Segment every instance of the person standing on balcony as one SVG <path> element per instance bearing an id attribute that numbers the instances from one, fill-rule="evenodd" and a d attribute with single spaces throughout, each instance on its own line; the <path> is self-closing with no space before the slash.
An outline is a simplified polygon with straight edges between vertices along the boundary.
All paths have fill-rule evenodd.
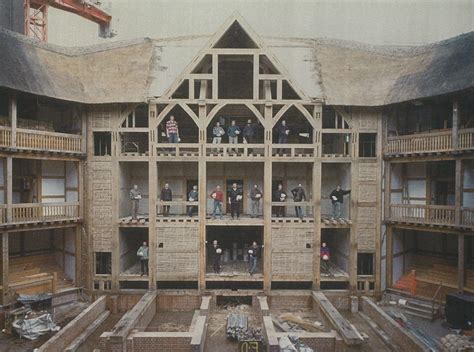
<path id="1" fill-rule="evenodd" d="M 264 247 L 263 245 L 259 246 L 255 240 L 250 248 L 249 246 L 248 252 L 249 260 L 249 273 L 251 276 L 256 273 L 257 269 L 257 259 L 260 252 Z"/>
<path id="2" fill-rule="evenodd" d="M 215 219 L 217 210 L 219 210 L 219 214 L 221 221 L 222 219 L 222 206 L 224 198 L 224 195 L 219 185 L 217 185 L 215 189 L 210 195 L 210 196 L 213 200 L 213 206 L 212 219 Z"/>
<path id="3" fill-rule="evenodd" d="M 139 257 L 141 269 L 141 276 L 146 275 L 148 275 L 149 269 L 148 263 L 149 259 L 149 248 L 146 241 L 144 241 L 137 251 L 137 256 Z"/>
<path id="4" fill-rule="evenodd" d="M 301 183 L 299 183 L 298 186 L 291 190 L 292 195 L 295 202 L 299 202 L 306 201 L 306 196 L 304 188 L 303 188 Z M 296 216 L 300 218 L 302 221 L 303 217 L 303 212 L 301 206 L 295 206 L 295 208 Z"/>
<path id="5" fill-rule="evenodd" d="M 329 247 L 327 247 L 326 243 L 322 243 L 320 250 L 320 260 L 321 270 L 328 273 L 329 269 L 330 251 Z"/>
<path id="6" fill-rule="evenodd" d="M 244 126 L 243 131 L 243 135 L 244 143 L 252 144 L 255 143 L 256 134 L 257 126 L 255 123 L 253 123 L 251 119 L 248 119 L 246 126 Z"/>
<path id="7" fill-rule="evenodd" d="M 168 183 L 166 183 L 164 187 L 163 189 L 162 187 L 160 198 L 162 202 L 165 202 L 172 201 L 172 191 Z M 164 217 L 168 217 L 170 212 L 170 205 L 163 205 L 162 208 L 163 215 Z"/>
<path id="8" fill-rule="evenodd" d="M 333 190 L 329 196 L 332 202 L 333 211 L 332 214 L 332 219 L 336 218 L 337 219 L 342 217 L 342 207 L 343 201 L 344 203 L 343 197 L 351 192 L 350 190 L 344 190 L 339 186 L 341 185 L 337 185 L 335 190 Z"/>
<path id="9" fill-rule="evenodd" d="M 220 263 L 222 254 L 222 250 L 220 246 L 218 245 L 218 241 L 214 239 L 212 244 L 209 248 L 209 256 L 211 260 L 213 268 L 214 273 L 216 274 L 220 274 L 221 268 Z"/>
<path id="10" fill-rule="evenodd" d="M 197 185 L 194 185 L 192 190 L 189 192 L 188 197 L 188 201 L 190 202 L 194 202 L 198 201 L 198 189 Z M 193 212 L 197 211 L 197 207 L 195 206 L 189 206 L 188 209 L 188 216 L 191 217 L 193 216 Z"/>
<path id="11" fill-rule="evenodd" d="M 135 184 L 129 193 L 129 197 L 132 203 L 132 219 L 136 220 L 138 216 L 139 201 L 140 201 L 142 197 L 138 189 L 138 186 Z"/>
<path id="12" fill-rule="evenodd" d="M 259 214 L 260 202 L 262 198 L 262 192 L 259 188 L 257 184 L 255 184 L 253 188 L 252 188 L 250 192 L 251 206 L 251 218 L 257 218 Z"/>
<path id="13" fill-rule="evenodd" d="M 256 143 L 256 136 L 257 124 L 253 123 L 251 119 L 248 119 L 246 126 L 244 126 L 243 131 L 243 143 L 253 144 Z M 251 148 L 248 150 L 250 154 L 254 151 Z"/>
<path id="14" fill-rule="evenodd" d="M 225 132 L 223 128 L 221 127 L 220 122 L 216 122 L 216 124 L 214 128 L 213 129 L 213 138 L 212 143 L 215 144 L 221 144 L 222 138 L 225 134 Z M 216 148 L 212 150 L 215 152 L 220 152 L 219 148 Z"/>
<path id="15" fill-rule="evenodd" d="M 233 183 L 232 188 L 229 190 L 228 195 L 228 203 L 230 204 L 232 220 L 234 220 L 234 217 L 236 214 L 237 220 L 239 220 L 240 214 L 240 208 L 241 202 L 243 198 L 242 193 L 242 189 L 238 188 L 237 183 Z"/>
<path id="16" fill-rule="evenodd" d="M 231 126 L 228 127 L 227 132 L 227 133 L 229 137 L 229 143 L 232 144 L 238 144 L 238 136 L 241 132 L 239 127 L 236 124 L 235 120 L 232 120 L 231 122 Z M 234 152 L 237 152 L 237 150 L 235 149 L 230 149 Z"/>
<path id="17" fill-rule="evenodd" d="M 281 123 L 276 129 L 278 140 L 278 144 L 287 144 L 288 142 L 288 138 L 290 131 L 289 127 L 287 125 L 285 120 L 282 120 Z M 286 152 L 286 149 L 282 148 L 278 148 L 280 149 L 277 149 L 277 154 L 284 153 Z"/>
<path id="18" fill-rule="evenodd" d="M 278 202 L 285 202 L 287 199 L 287 195 L 283 188 L 282 184 L 279 184 L 277 189 L 274 191 L 273 196 L 273 201 Z M 277 217 L 285 217 L 285 206 L 275 206 L 274 209 L 275 209 L 275 213 Z"/>
<path id="19" fill-rule="evenodd" d="M 175 119 L 174 115 L 171 115 L 169 119 L 166 123 L 166 134 L 169 143 L 179 143 L 179 133 L 178 124 L 176 120 Z"/>

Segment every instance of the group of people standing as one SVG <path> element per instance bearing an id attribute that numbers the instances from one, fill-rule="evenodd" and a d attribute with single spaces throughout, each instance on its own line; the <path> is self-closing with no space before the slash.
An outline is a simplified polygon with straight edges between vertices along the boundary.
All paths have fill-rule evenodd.
<path id="1" fill-rule="evenodd" d="M 213 240 L 212 244 L 208 248 L 208 256 L 212 264 L 212 267 L 215 274 L 220 274 L 222 269 L 221 262 L 221 258 L 223 254 L 223 251 L 217 240 Z M 253 241 L 252 245 L 247 249 L 248 260 L 249 266 L 248 271 L 251 276 L 257 272 L 257 262 L 261 252 L 264 247 L 263 245 L 258 245 L 256 241 Z"/>
<path id="2" fill-rule="evenodd" d="M 228 190 L 227 199 L 230 209 L 232 220 L 236 219 L 240 220 L 240 209 L 243 198 L 243 193 L 242 188 L 237 185 L 237 183 L 233 183 L 231 188 Z M 344 201 L 344 196 L 350 193 L 350 190 L 343 190 L 339 185 L 330 193 L 329 197 L 332 203 L 332 218 L 338 219 L 342 217 L 342 205 Z M 218 216 L 221 220 L 223 217 L 223 210 L 224 194 L 219 184 L 208 196 L 213 200 L 212 220 Z M 260 206 L 263 196 L 263 192 L 256 183 L 249 192 L 251 214 L 251 218 L 258 218 L 260 211 Z M 139 202 L 142 197 L 137 185 L 134 185 L 129 194 L 132 204 L 132 219 L 137 219 L 138 215 Z M 307 202 L 306 192 L 301 183 L 300 183 L 290 191 L 293 198 L 294 203 Z M 281 183 L 277 187 L 273 192 L 272 197 L 272 202 L 287 202 L 288 196 Z M 160 199 L 163 202 L 172 202 L 174 193 L 167 182 L 161 190 Z M 188 194 L 188 202 L 197 202 L 199 198 L 198 185 L 194 185 Z M 285 217 L 286 213 L 286 206 L 273 206 L 272 212 L 277 217 Z M 304 215 L 303 210 L 301 205 L 295 205 L 295 213 L 298 218 L 303 219 Z M 162 214 L 166 217 L 170 215 L 170 204 L 162 204 Z M 187 214 L 190 218 L 197 210 L 197 205 L 188 205 Z"/>
<path id="3" fill-rule="evenodd" d="M 231 120 L 230 125 L 225 129 L 220 121 L 216 122 L 212 129 L 212 144 L 221 144 L 224 136 L 227 135 L 229 144 L 239 144 L 239 137 L 242 136 L 242 143 L 253 144 L 257 142 L 257 130 L 258 124 L 249 119 L 248 119 L 246 124 L 242 127 L 237 125 L 235 120 Z M 169 143 L 180 143 L 179 127 L 174 115 L 170 115 L 169 119 L 165 124 L 165 133 Z M 290 134 L 290 130 L 285 120 L 282 120 L 275 128 L 276 140 L 278 144 L 284 144 L 288 143 L 288 138 Z M 283 151 L 284 150 L 279 148 L 277 152 Z"/>
<path id="4" fill-rule="evenodd" d="M 232 186 L 228 192 L 227 198 L 231 213 L 232 220 L 236 219 L 239 220 L 240 218 L 240 207 L 243 200 L 243 192 L 241 188 L 236 184 L 238 183 L 233 183 Z M 223 214 L 222 209 L 224 198 L 224 194 L 221 189 L 220 185 L 217 185 L 214 190 L 210 194 L 210 196 L 213 200 L 213 204 L 212 219 L 215 219 L 217 215 L 221 219 L 223 218 Z M 251 208 L 251 218 L 256 218 L 259 214 L 260 204 L 263 194 L 263 193 L 257 184 L 255 184 L 250 192 Z"/>

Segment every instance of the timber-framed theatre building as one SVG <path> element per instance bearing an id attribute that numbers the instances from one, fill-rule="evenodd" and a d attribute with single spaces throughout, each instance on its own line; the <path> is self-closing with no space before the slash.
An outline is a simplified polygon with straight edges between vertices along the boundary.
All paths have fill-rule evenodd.
<path id="1" fill-rule="evenodd" d="M 138 40 L 80 48 L 66 48 L 40 43 L 0 29 L 0 180 L 1 282 L 3 303 L 9 302 L 17 292 L 60 291 L 82 286 L 91 292 L 118 293 L 133 290 L 239 290 L 253 292 L 279 290 L 346 290 L 352 294 L 378 294 L 390 286 L 428 298 L 439 287 L 440 296 L 452 291 L 474 291 L 474 160 L 473 33 L 423 47 L 382 47 L 332 40 L 259 37 L 239 15 L 231 16 L 214 35 Z M 223 203 L 224 219 L 212 219 L 213 200 L 208 196 L 218 184 L 226 195 L 235 182 L 243 191 L 240 220 L 231 220 L 229 204 Z M 226 134 L 220 144 L 213 144 L 213 129 L 218 121 L 226 131 L 232 120 L 242 129 L 250 119 L 256 130 L 252 143 L 228 144 Z M 287 193 L 301 183 L 307 197 L 300 203 L 304 215 L 298 218 L 291 195 L 282 202 L 273 196 L 279 183 Z M 247 248 L 254 241 L 263 246 L 255 276 L 247 274 Z M 214 274 L 208 254 L 208 244 L 217 239 L 223 251 L 221 274 Z M 351 193 L 345 196 L 340 218 L 333 218 L 330 194 L 338 185 Z M 145 240 L 149 245 L 149 274 L 141 276 L 136 250 Z M 258 216 L 251 216 L 250 192 L 256 183 L 263 193 Z M 168 143 L 165 127 L 173 115 L 179 128 L 179 143 Z M 132 219 L 129 191 L 136 184 L 141 194 L 137 219 Z M 324 242 L 331 252 L 330 261 L 321 267 L 320 248 Z M 168 183 L 174 195 L 171 201 L 160 200 L 160 190 Z M 290 132 L 282 145 L 277 137 L 284 120 Z M 197 185 L 200 198 L 190 200 L 187 193 Z M 275 208 L 284 208 L 284 216 L 276 217 Z M 189 206 L 197 211 L 188 217 Z"/>

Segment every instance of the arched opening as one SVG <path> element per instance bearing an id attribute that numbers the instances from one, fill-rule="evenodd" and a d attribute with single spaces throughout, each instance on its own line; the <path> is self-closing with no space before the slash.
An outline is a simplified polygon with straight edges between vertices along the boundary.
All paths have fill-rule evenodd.
<path id="1" fill-rule="evenodd" d="M 197 143 L 199 139 L 199 129 L 198 127 L 190 115 L 180 106 L 176 105 L 164 118 L 160 123 L 157 128 L 158 133 L 157 138 L 158 143 L 169 143 L 170 141 L 167 136 L 167 124 L 170 120 L 172 115 L 177 124 L 177 132 L 178 138 L 177 143 Z"/>
<path id="2" fill-rule="evenodd" d="M 236 144 L 246 143 L 249 144 L 259 144 L 264 142 L 264 128 L 257 117 L 255 115 L 246 105 L 240 104 L 230 104 L 221 108 L 209 123 L 207 127 L 207 142 L 210 143 L 216 142 L 214 137 L 219 137 L 213 132 L 218 123 L 225 133 L 221 138 L 220 143 L 229 143 L 231 142 L 230 138 L 235 135 L 232 132 L 232 121 L 236 121 L 234 125 L 238 127 L 238 131 Z"/>
<path id="3" fill-rule="evenodd" d="M 294 106 L 292 106 L 289 110 L 284 113 L 275 124 L 273 128 L 273 143 L 288 144 L 309 144 L 313 143 L 313 128 L 307 119 L 299 109 Z"/>

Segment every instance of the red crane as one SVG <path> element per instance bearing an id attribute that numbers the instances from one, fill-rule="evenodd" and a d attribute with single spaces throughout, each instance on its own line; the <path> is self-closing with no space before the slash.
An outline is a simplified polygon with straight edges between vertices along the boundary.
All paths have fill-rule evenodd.
<path id="1" fill-rule="evenodd" d="M 99 25 L 99 35 L 103 37 L 110 37 L 114 35 L 110 28 L 112 16 L 99 7 L 99 1 L 92 2 L 87 0 L 24 0 L 24 34 L 28 36 L 44 41 L 48 40 L 48 10 L 49 6 L 61 10 L 76 14 Z"/>

